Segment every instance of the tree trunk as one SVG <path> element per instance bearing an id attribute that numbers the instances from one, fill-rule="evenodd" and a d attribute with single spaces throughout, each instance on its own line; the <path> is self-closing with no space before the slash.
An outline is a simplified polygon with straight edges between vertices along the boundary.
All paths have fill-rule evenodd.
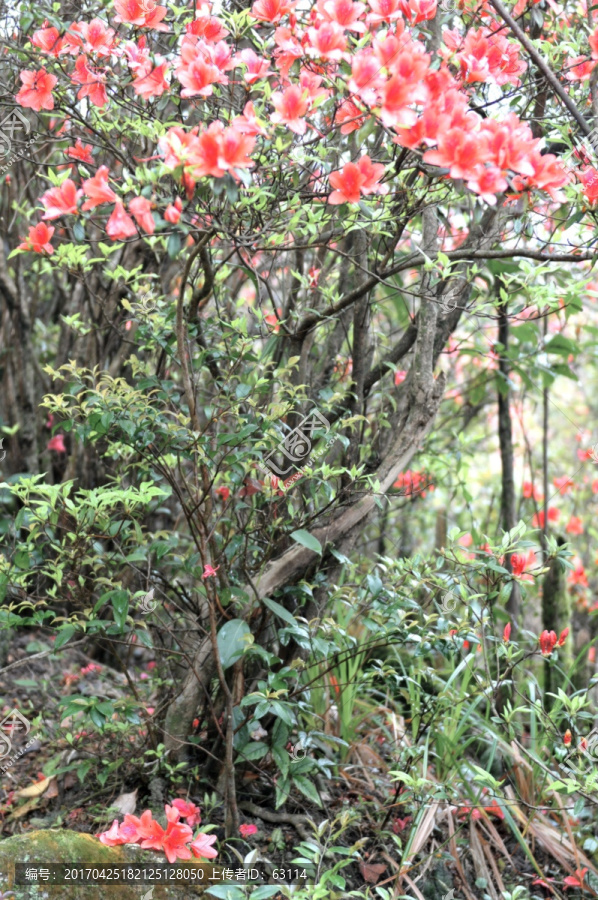
<path id="1" fill-rule="evenodd" d="M 501 526 L 505 532 L 511 531 L 516 525 L 516 506 L 511 415 L 510 410 L 510 385 L 509 380 L 510 368 L 507 356 L 509 340 L 509 327 L 507 302 L 498 302 L 498 340 L 503 349 L 499 360 L 498 401 L 498 428 L 502 474 L 500 518 Z M 505 607 L 511 616 L 513 628 L 518 629 L 520 613 L 521 596 L 519 585 L 513 580 L 511 594 Z M 505 567 L 512 572 L 510 553 L 505 560 Z"/>

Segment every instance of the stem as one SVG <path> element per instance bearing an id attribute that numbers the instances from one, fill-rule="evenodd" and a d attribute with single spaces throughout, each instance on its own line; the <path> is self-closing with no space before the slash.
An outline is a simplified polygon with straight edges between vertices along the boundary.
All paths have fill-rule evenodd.
<path id="1" fill-rule="evenodd" d="M 177 344 L 186 396 L 192 426 L 195 432 L 200 432 L 200 427 L 196 407 L 189 366 L 187 359 L 186 338 L 183 312 L 184 308 L 184 295 L 191 268 L 194 261 L 211 238 L 212 233 L 208 232 L 203 235 L 191 252 L 184 268 L 176 310 L 176 330 Z"/>

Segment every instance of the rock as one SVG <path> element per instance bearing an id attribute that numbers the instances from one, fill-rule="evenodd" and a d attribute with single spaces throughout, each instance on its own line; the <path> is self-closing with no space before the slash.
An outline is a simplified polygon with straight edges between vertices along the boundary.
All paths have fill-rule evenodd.
<path id="1" fill-rule="evenodd" d="M 92 835 L 62 829 L 58 830 L 40 830 L 13 836 L 0 842 L 0 898 L 6 890 L 14 890 L 14 900 L 57 900 L 62 897 L 68 900 L 104 900 L 108 896 L 113 900 L 139 900 L 152 889 L 152 884 L 117 884 L 107 882 L 97 885 L 80 884 L 68 885 L 48 885 L 41 882 L 37 885 L 14 885 L 14 863 L 29 863 L 33 865 L 56 863 L 107 865 L 134 863 L 138 865 L 167 862 L 163 855 L 145 851 L 134 845 L 111 847 L 104 846 Z M 203 895 L 206 887 L 215 883 L 205 881 L 197 884 L 163 885 L 155 884 L 151 900 L 186 900 Z M 194 859 L 187 861 L 177 861 L 177 865 L 187 868 L 202 868 L 200 861 Z"/>

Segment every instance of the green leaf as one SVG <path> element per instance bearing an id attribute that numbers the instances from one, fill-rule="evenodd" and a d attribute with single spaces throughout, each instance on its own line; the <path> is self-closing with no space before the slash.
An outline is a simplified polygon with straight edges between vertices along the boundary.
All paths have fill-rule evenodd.
<path id="1" fill-rule="evenodd" d="M 378 576 L 374 574 L 375 575 L 368 575 L 366 579 L 368 584 L 369 589 L 372 595 L 375 597 L 379 594 L 383 587 L 383 583 Z"/>
<path id="2" fill-rule="evenodd" d="M 181 251 L 181 241 L 179 233 L 174 233 L 169 236 L 167 247 L 167 251 L 170 258 L 173 259 L 179 256 Z"/>
<path id="3" fill-rule="evenodd" d="M 262 602 L 280 618 L 284 621 L 293 626 L 297 625 L 297 622 L 294 616 L 289 612 L 279 603 L 267 597 L 262 598 Z"/>
<path id="4" fill-rule="evenodd" d="M 29 555 L 27 551 L 23 549 L 19 549 L 15 554 L 14 558 L 14 562 L 17 567 L 25 570 L 31 568 L 30 559 Z"/>
<path id="5" fill-rule="evenodd" d="M 89 714 L 90 718 L 93 723 L 98 729 L 103 730 L 106 720 L 104 716 L 95 708 L 92 708 Z"/>
<path id="6" fill-rule="evenodd" d="M 259 742 L 251 742 L 238 751 L 240 758 L 244 761 L 252 761 L 261 759 L 268 751 L 268 747 L 266 744 Z"/>
<path id="7" fill-rule="evenodd" d="M 272 746 L 272 755 L 280 770 L 284 778 L 286 778 L 288 774 L 290 765 L 290 755 L 283 746 L 277 745 Z"/>
<path id="8" fill-rule="evenodd" d="M 295 776 L 292 780 L 294 786 L 298 788 L 303 795 L 312 802 L 319 806 L 322 805 L 319 795 L 314 785 L 306 778 L 302 776 Z"/>
<path id="9" fill-rule="evenodd" d="M 86 759 L 81 762 L 77 767 L 77 776 L 81 784 L 83 784 L 88 773 L 92 767 L 93 763 L 93 759 Z"/>
<path id="10" fill-rule="evenodd" d="M 308 549 L 322 556 L 322 547 L 317 538 L 316 538 L 307 531 L 302 528 L 291 533 L 291 538 Z"/>
<path id="11" fill-rule="evenodd" d="M 281 718 L 285 723 L 291 727 L 294 725 L 294 719 L 291 711 L 287 705 L 277 701 L 273 701 L 270 705 L 271 712 Z"/>
<path id="12" fill-rule="evenodd" d="M 265 900 L 276 895 L 276 894 L 280 892 L 280 887 L 275 885 L 265 885 L 257 888 L 251 895 L 251 900 Z"/>
<path id="13" fill-rule="evenodd" d="M 237 399 L 241 400 L 246 398 L 252 393 L 253 387 L 248 384 L 238 384 L 235 390 L 235 395 Z"/>
<path id="14" fill-rule="evenodd" d="M 350 561 L 347 556 L 332 548 L 330 551 L 333 556 L 342 564 L 349 565 Z"/>
<path id="15" fill-rule="evenodd" d="M 73 625 L 67 625 L 58 632 L 56 639 L 54 643 L 54 650 L 57 650 L 61 648 L 69 641 L 76 631 L 76 627 Z"/>
<path id="16" fill-rule="evenodd" d="M 217 637 L 220 656 L 222 666 L 225 670 L 240 659 L 249 643 L 245 640 L 245 635 L 250 634 L 250 629 L 247 623 L 240 619 L 233 619 L 225 623 L 225 624 L 220 630 Z"/>
<path id="17" fill-rule="evenodd" d="M 76 242 L 81 243 L 85 240 L 85 231 L 83 225 L 78 221 L 73 224 L 73 235 Z"/>
<path id="18" fill-rule="evenodd" d="M 135 630 L 135 634 L 139 642 L 143 645 L 149 649 L 153 649 L 153 643 L 151 635 L 149 632 L 141 628 Z"/>
<path id="19" fill-rule="evenodd" d="M 129 599 L 128 592 L 121 590 L 116 590 L 111 593 L 111 600 L 115 622 L 121 631 L 124 629 L 129 608 Z"/>
<path id="20" fill-rule="evenodd" d="M 575 356 L 579 353 L 579 347 L 576 342 L 560 334 L 556 334 L 544 343 L 545 349 L 547 353 L 556 353 L 567 357 L 571 354 Z"/>
<path id="21" fill-rule="evenodd" d="M 275 808 L 278 809 L 281 805 L 285 803 L 289 795 L 291 787 L 291 783 L 288 779 L 284 779 L 276 784 L 276 791 Z"/>
<path id="22" fill-rule="evenodd" d="M 239 888 L 231 885 L 231 886 L 222 885 L 220 886 L 210 887 L 206 892 L 208 896 L 212 896 L 218 898 L 221 900 L 245 900 L 245 893 Z"/>

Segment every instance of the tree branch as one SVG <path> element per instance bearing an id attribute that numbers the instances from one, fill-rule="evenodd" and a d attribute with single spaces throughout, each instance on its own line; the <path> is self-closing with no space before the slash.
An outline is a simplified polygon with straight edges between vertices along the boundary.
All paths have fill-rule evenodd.
<path id="1" fill-rule="evenodd" d="M 502 19 L 506 23 L 525 49 L 537 67 L 542 73 L 548 82 L 582 130 L 584 135 L 588 135 L 591 129 L 577 106 L 564 89 L 544 59 L 524 32 L 502 3 L 501 0 L 490 0 L 491 4 Z"/>
<path id="2" fill-rule="evenodd" d="M 420 448 L 421 443 L 431 428 L 443 395 L 445 379 L 442 373 L 434 383 L 431 391 L 425 402 L 410 409 L 404 425 L 374 476 L 379 482 L 379 491 L 369 493 L 356 502 L 329 524 L 316 529 L 312 532 L 325 549 L 326 544 L 336 542 L 365 520 L 375 507 L 378 495 L 386 493 Z M 290 548 L 270 564 L 264 573 L 255 583 L 255 590 L 259 599 L 270 595 L 310 567 L 318 559 L 318 554 L 302 546 L 297 545 Z"/>

